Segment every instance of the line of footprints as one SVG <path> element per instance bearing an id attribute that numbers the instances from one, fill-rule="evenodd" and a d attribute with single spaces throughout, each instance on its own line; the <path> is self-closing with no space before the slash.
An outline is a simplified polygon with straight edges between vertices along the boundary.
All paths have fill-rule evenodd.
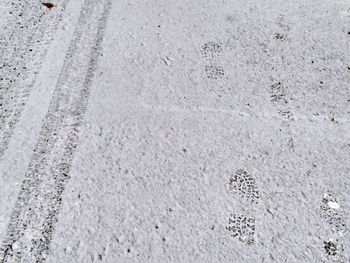
<path id="1" fill-rule="evenodd" d="M 346 261 L 346 258 L 344 254 L 344 240 L 347 235 L 348 229 L 346 225 L 345 215 L 344 211 L 340 206 L 334 194 L 330 192 L 326 192 L 323 197 L 320 208 L 320 216 L 323 218 L 330 228 L 329 239 L 323 241 L 323 250 L 326 257 L 329 261 L 342 263 Z M 229 185 L 230 192 L 246 206 L 254 206 L 249 209 L 251 212 L 259 202 L 260 196 L 256 181 L 249 173 L 242 169 L 238 169 L 230 178 Z M 227 229 L 232 237 L 240 241 L 249 245 L 254 244 L 255 226 L 255 218 L 248 216 L 244 213 L 232 213 L 229 218 Z"/>
<path id="2" fill-rule="evenodd" d="M 329 261 L 342 263 L 346 261 L 346 258 L 344 254 L 344 240 L 347 235 L 348 229 L 346 225 L 345 215 L 344 211 L 340 206 L 334 194 L 330 192 L 326 192 L 323 197 L 320 208 L 320 216 L 326 221 L 330 228 L 329 239 L 323 241 L 323 250 L 326 257 Z M 258 204 L 260 196 L 256 181 L 249 173 L 242 169 L 238 169 L 230 178 L 229 185 L 229 191 L 246 206 L 253 206 L 249 210 L 254 210 L 254 206 Z M 232 237 L 240 241 L 249 245 L 254 244 L 255 226 L 255 219 L 243 213 L 232 213 L 229 218 L 227 229 Z"/>
<path id="3" fill-rule="evenodd" d="M 344 235 L 347 231 L 344 218 L 344 212 L 338 206 L 336 199 L 332 193 L 326 193 L 322 200 L 321 211 L 321 217 L 323 217 L 332 229 L 332 237 L 327 240 L 323 243 L 324 252 L 327 258 L 332 261 L 343 262 L 344 258 L 344 252 L 343 245 Z M 239 169 L 230 177 L 229 188 L 232 193 L 250 208 L 252 212 L 260 199 L 258 188 L 255 179 L 249 173 L 242 169 Z M 240 241 L 249 245 L 254 244 L 255 226 L 256 219 L 246 214 L 246 212 L 240 213 L 232 213 L 229 218 L 227 229 L 232 237 Z M 221 42 L 208 42 L 201 46 L 201 54 L 206 61 L 205 70 L 206 77 L 211 80 L 218 80 L 224 78 L 225 74 L 224 68 L 214 62 L 222 55 L 224 50 Z M 272 85 L 271 96 L 271 101 L 278 104 L 280 101 L 285 100 L 284 90 L 280 83 Z M 290 112 L 287 108 L 285 116 L 282 111 L 282 115 L 288 119 L 290 118 Z"/>
<path id="4" fill-rule="evenodd" d="M 237 197 L 254 205 L 258 203 L 259 198 L 259 192 L 255 181 L 252 176 L 242 169 L 240 169 L 231 176 L 229 185 L 230 191 Z M 232 237 L 239 240 L 239 241 L 250 245 L 254 244 L 255 228 L 255 219 L 243 213 L 231 213 L 228 224 L 227 229 Z M 218 80 L 224 78 L 225 72 L 223 67 L 215 63 L 217 57 L 223 55 L 223 47 L 222 43 L 216 42 L 208 42 L 201 46 L 201 53 L 207 64 L 204 66 L 206 77 L 211 80 Z"/>

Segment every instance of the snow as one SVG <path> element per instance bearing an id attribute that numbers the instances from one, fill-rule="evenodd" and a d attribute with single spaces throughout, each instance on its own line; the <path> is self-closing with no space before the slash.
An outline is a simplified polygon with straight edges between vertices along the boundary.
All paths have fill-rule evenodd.
<path id="1" fill-rule="evenodd" d="M 350 18 L 348 1 L 309 0 L 259 1 L 244 0 L 176 1 L 55 0 L 50 10 L 37 1 L 4 0 L 0 4 L 0 186 L 0 262 L 316 262 L 349 262 L 350 253 L 349 224 L 350 172 L 350 94 L 349 90 L 350 68 Z"/>

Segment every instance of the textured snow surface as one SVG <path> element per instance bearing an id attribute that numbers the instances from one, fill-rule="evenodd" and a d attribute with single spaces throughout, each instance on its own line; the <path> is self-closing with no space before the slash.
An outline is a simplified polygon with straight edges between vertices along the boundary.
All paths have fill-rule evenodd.
<path id="1" fill-rule="evenodd" d="M 172 262 L 307 263 L 350 262 L 350 2 L 343 0 L 270 0 L 262 1 L 240 0 L 166 0 L 162 1 L 122 0 L 64 0 L 40 1 L 1 0 L 0 8 L 0 262 Z M 51 9 L 42 2 L 54 4 Z"/>

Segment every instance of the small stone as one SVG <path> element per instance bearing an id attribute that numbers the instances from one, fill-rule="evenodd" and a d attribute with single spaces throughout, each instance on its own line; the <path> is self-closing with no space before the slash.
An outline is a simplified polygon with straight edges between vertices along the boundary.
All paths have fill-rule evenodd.
<path id="1" fill-rule="evenodd" d="M 49 9 L 53 8 L 55 5 L 51 3 L 47 2 L 43 3 L 42 4 Z"/>

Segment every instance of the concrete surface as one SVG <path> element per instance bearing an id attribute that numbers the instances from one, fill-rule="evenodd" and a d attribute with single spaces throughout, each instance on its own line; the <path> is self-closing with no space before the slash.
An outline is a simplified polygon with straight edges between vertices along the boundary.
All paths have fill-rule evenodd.
<path id="1" fill-rule="evenodd" d="M 350 208 L 350 5 L 349 1 L 281 0 L 254 1 L 248 0 L 178 1 L 55 0 L 51 9 L 38 0 L 3 0 L 0 4 L 0 193 L 0 262 L 268 262 L 291 263 L 350 262 L 349 214 Z"/>

